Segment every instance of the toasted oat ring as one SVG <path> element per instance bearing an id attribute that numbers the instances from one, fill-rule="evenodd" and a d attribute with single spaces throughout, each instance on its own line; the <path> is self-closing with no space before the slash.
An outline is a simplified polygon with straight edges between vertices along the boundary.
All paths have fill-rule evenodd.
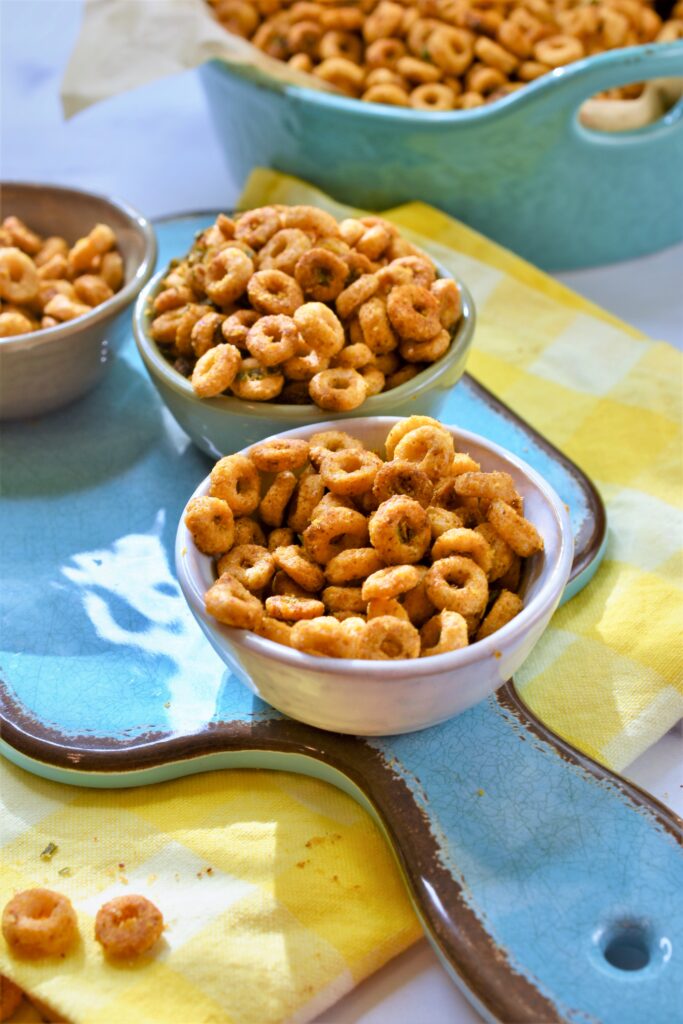
<path id="1" fill-rule="evenodd" d="M 420 653 L 420 640 L 418 630 L 409 622 L 391 615 L 375 617 L 369 620 L 360 638 L 357 656 L 362 659 L 375 660 L 395 660 L 417 658 Z"/>
<path id="2" fill-rule="evenodd" d="M 466 95 L 472 92 L 480 94 L 485 98 L 507 84 L 508 80 L 506 76 L 497 69 L 481 63 L 476 63 L 468 71 L 465 79 L 467 91 Z"/>
<path id="3" fill-rule="evenodd" d="M 299 258 L 294 269 L 294 275 L 304 294 L 318 301 L 323 302 L 334 301 L 344 288 L 345 282 L 348 275 L 348 267 L 345 261 L 328 249 L 319 247 L 310 249 Z"/>
<path id="4" fill-rule="evenodd" d="M 274 553 L 278 547 L 284 547 L 296 544 L 296 533 L 289 527 L 277 527 L 270 532 L 268 536 L 267 543 L 268 549 Z"/>
<path id="5" fill-rule="evenodd" d="M 259 12 L 255 6 L 245 0 L 220 0 L 215 9 L 215 13 L 222 25 L 230 32 L 248 39 L 258 27 L 260 21 Z"/>
<path id="6" fill-rule="evenodd" d="M 421 571 L 421 579 L 417 586 L 403 596 L 402 605 L 413 625 L 420 627 L 424 622 L 435 614 L 436 609 L 426 593 L 425 585 L 426 567 L 420 566 L 416 567 Z"/>
<path id="7" fill-rule="evenodd" d="M 365 102 L 404 107 L 409 107 L 409 96 L 405 89 L 395 83 L 378 83 L 371 86 L 363 92 L 361 99 Z"/>
<path id="8" fill-rule="evenodd" d="M 430 62 L 421 60 L 411 56 L 407 55 L 398 59 L 396 65 L 396 71 L 411 84 L 426 84 L 438 81 L 441 77 L 442 73 L 441 69 Z"/>
<path id="9" fill-rule="evenodd" d="M 442 610 L 423 625 L 420 631 L 422 649 L 420 657 L 427 657 L 463 648 L 468 645 L 468 629 L 466 620 L 457 612 L 446 610 Z"/>
<path id="10" fill-rule="evenodd" d="M 398 341 L 389 321 L 386 306 L 386 301 L 378 296 L 373 296 L 358 308 L 358 319 L 364 342 L 374 354 L 386 354 L 397 348 Z"/>
<path id="11" fill-rule="evenodd" d="M 182 307 L 167 311 L 156 318 L 152 324 L 151 329 L 152 336 L 159 342 L 163 344 L 174 344 L 178 354 L 190 357 L 195 356 L 192 340 L 192 332 L 195 325 L 204 315 L 214 312 L 213 308 L 207 304 L 190 303 Z"/>
<path id="12" fill-rule="evenodd" d="M 311 620 L 301 620 L 294 625 L 291 635 L 291 646 L 303 652 L 314 656 L 323 657 L 350 658 L 354 656 L 355 646 L 352 636 L 342 628 L 342 624 L 334 616 L 323 615 Z"/>
<path id="13" fill-rule="evenodd" d="M 324 458 L 330 453 L 348 449 L 364 450 L 363 442 L 340 430 L 332 430 L 316 433 L 309 438 L 309 444 L 310 458 L 313 465 L 319 469 Z"/>
<path id="14" fill-rule="evenodd" d="M 290 382 L 299 383 L 304 382 L 306 386 L 306 403 L 310 404 L 311 398 L 308 388 L 308 384 L 316 375 L 329 367 L 330 360 L 311 349 L 307 354 L 293 356 L 282 365 L 282 370 Z"/>
<path id="15" fill-rule="evenodd" d="M 323 27 L 319 22 L 312 19 L 305 19 L 292 25 L 287 31 L 286 35 L 288 48 L 294 55 L 288 59 L 289 66 L 299 66 L 301 59 L 305 58 L 305 66 L 301 63 L 300 70 L 311 71 L 313 67 L 313 59 L 317 54 L 323 33 Z"/>
<path id="16" fill-rule="evenodd" d="M 283 227 L 290 228 L 298 228 L 308 233 L 312 233 L 320 237 L 339 237 L 339 228 L 336 220 L 330 213 L 317 207 L 308 205 L 283 206 L 281 213 Z"/>
<path id="17" fill-rule="evenodd" d="M 392 496 L 403 494 L 419 502 L 422 507 L 427 508 L 432 498 L 434 487 L 428 475 L 414 463 L 403 459 L 395 459 L 381 465 L 375 477 L 373 485 L 373 493 L 380 504 Z"/>
<path id="18" fill-rule="evenodd" d="M 535 80 L 547 74 L 552 70 L 551 66 L 532 60 L 526 60 L 521 63 L 516 75 L 521 81 L 526 82 Z"/>
<path id="19" fill-rule="evenodd" d="M 475 561 L 487 576 L 491 570 L 492 562 L 492 553 L 489 545 L 485 538 L 474 530 L 461 527 L 457 527 L 446 531 L 439 536 L 433 545 L 431 555 L 433 562 L 452 555 L 465 555 Z"/>
<path id="20" fill-rule="evenodd" d="M 284 387 L 284 375 L 275 368 L 264 367 L 256 358 L 243 359 L 230 389 L 236 396 L 244 400 L 257 401 L 268 401 L 278 396 Z"/>
<path id="21" fill-rule="evenodd" d="M 370 69 L 394 69 L 398 60 L 407 53 L 405 42 L 394 37 L 377 38 L 365 49 L 365 66 Z"/>
<path id="22" fill-rule="evenodd" d="M 239 453 L 221 458 L 212 469 L 210 477 L 210 492 L 212 496 L 224 499 L 236 515 L 247 515 L 255 511 L 258 506 L 260 498 L 260 482 L 257 470 L 249 458 Z"/>
<path id="23" fill-rule="evenodd" d="M 6 904 L 2 917 L 2 934 L 14 954 L 30 957 L 63 956 L 76 940 L 78 928 L 76 915 L 70 901 L 65 896 L 45 888 L 32 888 L 18 893 Z"/>
<path id="24" fill-rule="evenodd" d="M 466 472 L 479 472 L 481 468 L 480 464 L 474 460 L 467 452 L 456 452 L 449 471 L 451 476 L 456 476 Z"/>
<path id="25" fill-rule="evenodd" d="M 161 936 L 164 924 L 162 914 L 154 904 L 142 895 L 131 894 L 116 897 L 103 905 L 98 911 L 95 921 L 95 938 L 103 947 L 106 954 L 112 958 L 123 959 L 133 958 L 149 951 Z"/>
<path id="26" fill-rule="evenodd" d="M 238 310 L 226 318 L 221 325 L 221 332 L 225 341 L 232 344 L 241 349 L 246 349 L 246 340 L 249 329 L 256 323 L 260 316 L 257 311 L 244 309 L 245 310 Z"/>
<path id="27" fill-rule="evenodd" d="M 215 312 L 210 312 L 203 315 L 193 324 L 190 335 L 191 346 L 195 356 L 199 359 L 222 340 L 221 326 L 226 316 Z"/>
<path id="28" fill-rule="evenodd" d="M 439 111 L 446 111 L 454 109 L 456 95 L 450 87 L 442 83 L 434 82 L 418 86 L 411 91 L 409 98 L 410 106 L 416 109 Z"/>
<path id="29" fill-rule="evenodd" d="M 492 562 L 488 571 L 488 578 L 490 582 L 502 579 L 512 568 L 517 557 L 511 547 L 503 540 L 498 531 L 488 522 L 483 522 L 473 528 L 475 532 L 481 535 L 489 547 L 492 554 Z"/>
<path id="30" fill-rule="evenodd" d="M 476 640 L 481 640 L 491 635 L 514 618 L 523 609 L 523 602 L 518 595 L 504 589 L 500 594 L 481 623 L 476 634 Z"/>
<path id="31" fill-rule="evenodd" d="M 366 616 L 368 620 L 382 616 L 393 616 L 401 620 L 410 621 L 410 617 L 403 606 L 397 598 L 375 598 L 369 600 L 367 606 Z"/>
<path id="32" fill-rule="evenodd" d="M 319 56 L 324 60 L 337 57 L 349 60 L 357 64 L 361 63 L 362 45 L 357 36 L 350 32 L 333 29 L 325 32 L 320 41 Z"/>
<path id="33" fill-rule="evenodd" d="M 410 363 L 431 363 L 441 358 L 447 351 L 451 342 L 451 336 L 448 330 L 442 328 L 435 337 L 426 341 L 413 341 L 403 340 L 399 347 L 400 355 Z"/>
<path id="34" fill-rule="evenodd" d="M 32 259 L 18 248 L 14 247 L 0 248 L 0 297 L 8 302 L 20 304 L 31 302 L 37 297 L 39 288 L 39 277 Z"/>
<path id="35" fill-rule="evenodd" d="M 288 519 L 288 526 L 297 533 L 302 533 L 308 525 L 312 522 L 314 510 L 321 500 L 324 493 L 324 485 L 321 478 L 317 473 L 306 476 L 301 476 L 291 503 Z"/>
<path id="36" fill-rule="evenodd" d="M 451 556 L 434 562 L 425 577 L 425 587 L 428 597 L 439 610 L 457 611 L 462 615 L 480 614 L 485 607 L 488 599 L 488 584 L 485 573 L 472 559 L 459 556 Z"/>
<path id="37" fill-rule="evenodd" d="M 280 527 L 283 523 L 286 507 L 297 485 L 297 477 L 290 470 L 284 470 L 277 474 L 262 499 L 259 506 L 259 512 L 262 522 L 272 527 Z"/>
<path id="38" fill-rule="evenodd" d="M 281 227 L 281 220 L 279 212 L 273 207 L 266 206 L 254 209 L 238 216 L 235 226 L 235 237 L 245 243 L 251 248 L 257 250 L 266 244 L 269 240 Z"/>
<path id="39" fill-rule="evenodd" d="M 261 601 L 255 596 L 229 571 L 221 575 L 205 594 L 205 610 L 220 622 L 233 627 L 254 630 L 260 622 L 263 615 L 263 607 Z"/>
<path id="40" fill-rule="evenodd" d="M 253 519 L 246 516 L 235 518 L 234 525 L 234 545 L 255 544 L 261 546 L 266 546 L 266 540 L 265 535 L 260 525 Z"/>
<path id="41" fill-rule="evenodd" d="M 426 43 L 426 48 L 430 57 L 439 68 L 449 75 L 458 76 L 462 75 L 472 63 L 473 57 L 472 37 L 470 33 L 458 28 L 442 25 L 429 34 Z"/>
<path id="42" fill-rule="evenodd" d="M 395 495 L 382 503 L 370 521 L 369 532 L 371 542 L 387 565 L 413 564 L 421 560 L 430 542 L 431 533 L 426 512 L 418 502 L 404 495 Z"/>
<path id="43" fill-rule="evenodd" d="M 356 408 L 361 405 L 367 396 L 364 380 L 356 370 L 343 368 L 322 370 L 312 378 L 309 385 L 309 392 L 314 402 L 322 409 L 333 411 L 346 411 Z"/>
<path id="44" fill-rule="evenodd" d="M 35 329 L 35 323 L 25 315 L 21 313 L 13 311 L 5 311 L 0 313 L 0 337 L 14 336 L 24 334 L 31 332 Z M 54 326 L 59 322 L 55 320 L 50 326 Z M 44 323 L 40 326 L 47 326 Z"/>
<path id="45" fill-rule="evenodd" d="M 367 225 L 363 234 L 356 244 L 356 251 L 364 255 L 370 260 L 374 262 L 379 260 L 384 257 L 389 246 L 394 236 L 387 223 L 375 223 Z"/>
<path id="46" fill-rule="evenodd" d="M 384 388 L 386 380 L 385 374 L 374 365 L 369 365 L 360 369 L 359 372 L 365 384 L 367 396 L 370 397 L 381 392 Z"/>
<path id="47" fill-rule="evenodd" d="M 553 68 L 565 65 L 580 59 L 586 55 L 580 40 L 572 36 L 557 34 L 541 40 L 534 45 L 534 56 L 536 60 Z"/>
<path id="48" fill-rule="evenodd" d="M 334 368 L 342 367 L 360 370 L 366 367 L 374 365 L 375 355 L 364 342 L 354 342 L 353 344 L 347 345 L 342 349 L 338 355 L 334 357 L 333 364 Z"/>
<path id="49" fill-rule="evenodd" d="M 302 467 L 308 459 L 309 451 L 309 445 L 306 440 L 294 438 L 277 438 L 259 443 L 249 450 L 249 457 L 256 467 L 263 472 L 276 473 L 286 470 L 292 470 Z"/>
<path id="50" fill-rule="evenodd" d="M 362 494 L 371 489 L 376 475 L 382 463 L 378 456 L 371 452 L 354 449 L 348 449 L 329 454 L 323 459 L 320 469 L 320 473 L 324 483 L 332 493 L 348 496 L 354 496 Z"/>
<path id="51" fill-rule="evenodd" d="M 355 62 L 343 57 L 332 57 L 324 60 L 314 68 L 313 74 L 325 81 L 335 86 L 343 92 L 353 97 L 357 97 L 362 87 L 364 78 L 364 71 Z"/>
<path id="52" fill-rule="evenodd" d="M 498 499 L 510 503 L 520 498 L 513 479 L 508 473 L 500 471 L 491 471 L 489 472 L 467 472 L 457 475 L 453 483 L 453 488 L 458 495 L 488 499 Z"/>
<path id="53" fill-rule="evenodd" d="M 438 301 L 426 288 L 416 285 L 399 285 L 391 290 L 387 298 L 387 312 L 392 325 L 401 338 L 413 341 L 425 341 L 435 337 L 441 330 Z"/>
<path id="54" fill-rule="evenodd" d="M 298 260 L 310 249 L 312 244 L 309 235 L 297 228 L 285 228 L 275 233 L 260 251 L 258 259 L 259 270 L 275 269 L 293 277 Z"/>
<path id="55" fill-rule="evenodd" d="M 366 579 L 362 587 L 362 597 L 366 600 L 371 600 L 379 598 L 387 599 L 396 598 L 417 586 L 421 578 L 421 572 L 413 565 L 402 564 L 404 565 L 394 565 L 377 570 Z"/>
<path id="56" fill-rule="evenodd" d="M 338 318 L 332 310 L 320 302 L 307 302 L 300 306 L 294 314 L 294 321 L 305 344 L 322 357 L 330 358 L 343 348 L 345 341 L 344 329 Z"/>
<path id="57" fill-rule="evenodd" d="M 192 498 L 185 509 L 184 522 L 191 534 L 197 548 L 205 554 L 222 554 L 232 547 L 234 540 L 234 523 L 233 514 L 228 502 L 220 497 L 213 496 Z"/>
<path id="58" fill-rule="evenodd" d="M 368 534 L 367 520 L 358 512 L 347 508 L 327 508 L 303 531 L 303 543 L 307 551 L 316 562 L 325 564 L 342 551 L 348 548 L 367 546 Z"/>
<path id="59" fill-rule="evenodd" d="M 291 636 L 292 626 L 280 620 L 264 615 L 261 621 L 254 631 L 259 635 L 274 642 L 292 647 Z"/>
<path id="60" fill-rule="evenodd" d="M 272 554 L 276 565 L 301 587 L 307 592 L 315 592 L 323 588 L 325 581 L 325 575 L 318 565 L 314 563 L 303 548 L 295 544 L 277 547 Z"/>
<path id="61" fill-rule="evenodd" d="M 219 306 L 225 306 L 233 302 L 243 294 L 254 272 L 254 265 L 249 256 L 237 247 L 229 246 L 219 251 L 208 264 L 206 280 L 206 292 L 209 298 Z"/>
<path id="62" fill-rule="evenodd" d="M 325 607 L 322 601 L 307 597 L 299 597 L 288 595 L 274 595 L 267 598 L 265 604 L 267 614 L 276 619 L 288 621 L 298 621 L 304 619 L 312 619 L 325 614 Z"/>
<path id="63" fill-rule="evenodd" d="M 306 598 L 311 597 L 311 593 L 297 583 L 283 570 L 278 570 L 276 573 L 270 586 L 270 592 L 272 596 L 290 596 Z"/>
<path id="64" fill-rule="evenodd" d="M 250 592 L 259 591 L 269 584 L 275 572 L 275 562 L 272 554 L 267 548 L 254 544 L 243 544 L 233 548 L 219 559 L 217 565 L 219 576 L 228 573 L 240 582 Z"/>
<path id="65" fill-rule="evenodd" d="M 436 481 L 444 477 L 447 473 L 454 456 L 454 446 L 452 437 L 449 432 L 442 428 L 425 425 L 416 428 L 410 431 L 399 441 L 394 450 L 394 458 L 411 462 L 424 472 L 431 480 Z"/>
<path id="66" fill-rule="evenodd" d="M 296 324 L 290 316 L 280 315 L 270 315 L 261 317 L 249 330 L 246 339 L 246 345 L 251 355 L 263 365 L 268 367 L 280 364 L 291 358 L 296 352 L 301 339 Z"/>
<path id="67" fill-rule="evenodd" d="M 384 564 L 381 558 L 374 548 L 369 547 L 344 550 L 332 558 L 327 564 L 325 570 L 325 575 L 329 584 L 342 585 L 365 579 L 373 573 L 382 568 Z"/>
<path id="68" fill-rule="evenodd" d="M 395 450 L 399 442 L 410 432 L 422 426 L 432 426 L 442 430 L 446 429 L 437 420 L 429 416 L 419 415 L 416 414 L 404 419 L 399 420 L 390 430 L 385 441 L 385 448 L 388 460 L 392 460 L 395 454 Z"/>
<path id="69" fill-rule="evenodd" d="M 529 557 L 536 552 L 543 550 L 544 544 L 541 536 L 532 524 L 502 500 L 493 500 L 486 511 L 486 518 L 515 553 L 521 557 Z"/>
<path id="70" fill-rule="evenodd" d="M 441 507 L 431 506 L 427 508 L 427 513 L 431 529 L 432 539 L 436 539 L 448 530 L 462 527 L 464 522 L 464 517 L 460 511 L 448 509 Z"/>
<path id="71" fill-rule="evenodd" d="M 375 294 L 379 286 L 379 281 L 374 274 L 363 273 L 338 295 L 335 303 L 337 314 L 343 319 L 347 319 L 364 303 Z M 360 258 L 363 254 L 357 254 Z"/>
<path id="72" fill-rule="evenodd" d="M 500 71 L 507 76 L 511 75 L 516 69 L 519 64 L 519 58 L 499 44 L 484 36 L 480 36 L 474 43 L 474 53 L 483 63 Z"/>
<path id="73" fill-rule="evenodd" d="M 360 586 L 345 586 L 329 585 L 322 592 L 322 599 L 325 605 L 331 612 L 340 611 L 349 611 L 355 613 L 365 613 L 367 601 L 362 597 L 362 592 Z"/>
<path id="74" fill-rule="evenodd" d="M 457 109 L 472 109 L 485 104 L 485 99 L 482 94 L 471 89 L 469 89 L 456 99 L 456 105 Z"/>
<path id="75" fill-rule="evenodd" d="M 303 304 L 303 294 L 298 284 L 293 278 L 279 270 L 259 270 L 250 277 L 247 287 L 247 293 L 252 306 L 263 313 L 276 315 L 281 314 L 292 316 L 299 306 Z"/>
<path id="76" fill-rule="evenodd" d="M 199 358 L 192 372 L 191 383 L 194 391 L 201 398 L 215 397 L 228 389 L 232 384 L 240 368 L 241 358 L 239 351 L 235 346 L 225 343 L 212 347 Z"/>
<path id="77" fill-rule="evenodd" d="M 439 308 L 439 319 L 442 327 L 450 331 L 460 318 L 462 311 L 462 300 L 460 290 L 456 282 L 451 278 L 440 278 L 431 285 L 431 292 L 436 297 Z"/>
<path id="78" fill-rule="evenodd" d="M 0 1021 L 5 1021 L 10 1018 L 21 1002 L 24 994 L 21 988 L 4 975 L 0 975 Z"/>

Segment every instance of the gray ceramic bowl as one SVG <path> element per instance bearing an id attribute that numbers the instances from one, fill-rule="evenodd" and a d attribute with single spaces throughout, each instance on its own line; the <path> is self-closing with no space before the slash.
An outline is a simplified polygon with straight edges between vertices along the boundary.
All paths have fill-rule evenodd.
<path id="1" fill-rule="evenodd" d="M 106 370 L 114 338 L 116 321 L 134 299 L 153 272 L 157 251 L 155 235 L 151 224 L 138 212 L 123 202 L 76 189 L 32 183 L 7 182 L 1 185 L 1 217 L 16 215 L 41 235 L 62 235 L 70 244 L 85 235 L 99 222 L 108 224 L 115 233 L 124 264 L 125 280 L 124 287 L 111 298 L 80 318 L 55 327 L 20 336 L 0 338 L 0 419 L 23 418 L 53 411 L 83 395 L 99 382 Z"/>
<path id="2" fill-rule="evenodd" d="M 447 353 L 409 381 L 393 389 L 368 398 L 361 406 L 348 412 L 332 413 L 313 405 L 298 405 L 248 401 L 224 395 L 209 399 L 198 399 L 189 381 L 173 368 L 149 334 L 151 300 L 158 290 L 166 270 L 155 276 L 140 294 L 136 303 L 133 320 L 134 335 L 141 357 L 162 399 L 180 426 L 202 450 L 215 459 L 277 433 L 297 427 L 312 426 L 323 420 L 339 420 L 367 416 L 427 414 L 437 418 L 451 390 L 463 374 L 474 331 L 475 311 L 473 299 L 467 288 L 458 280 L 462 296 L 462 315 Z M 449 276 L 446 271 L 437 265 L 441 276 Z"/>

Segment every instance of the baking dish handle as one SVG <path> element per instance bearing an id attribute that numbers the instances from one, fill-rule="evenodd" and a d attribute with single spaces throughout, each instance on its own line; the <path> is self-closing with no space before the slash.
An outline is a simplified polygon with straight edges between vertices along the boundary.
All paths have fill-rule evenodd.
<path id="1" fill-rule="evenodd" d="M 683 39 L 670 43 L 659 43 L 608 51 L 556 70 L 540 81 L 555 79 L 555 98 L 573 111 L 585 100 L 604 90 L 656 78 L 683 76 Z"/>

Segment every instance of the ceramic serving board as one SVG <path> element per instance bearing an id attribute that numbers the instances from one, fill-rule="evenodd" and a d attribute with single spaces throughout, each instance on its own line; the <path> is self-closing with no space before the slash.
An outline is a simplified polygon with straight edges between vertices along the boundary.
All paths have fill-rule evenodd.
<path id="1" fill-rule="evenodd" d="M 327 780 L 350 793 L 373 815 L 392 847 L 426 931 L 452 976 L 488 1020 L 631 1024 L 683 1021 L 683 904 L 672 895 L 683 892 L 683 826 L 665 807 L 565 746 L 527 712 L 510 683 L 495 696 L 442 726 L 404 736 L 364 740 L 319 731 L 284 718 L 228 676 L 184 604 L 172 571 L 173 536 L 186 500 L 211 466 L 162 407 L 126 331 L 106 381 L 82 401 L 45 419 L 5 425 L 1 442 L 4 542 L 0 556 L 2 631 L 0 639 L 0 748 L 6 757 L 36 774 L 67 783 L 105 787 L 138 785 L 217 768 L 250 767 L 298 771 Z M 577 552 L 567 598 L 589 581 L 603 551 L 606 528 L 602 504 L 590 482 L 577 468 L 467 375 L 453 391 L 444 419 L 498 441 L 540 470 L 570 507 Z M 158 224 L 161 264 L 187 248 L 195 231 L 213 218 L 207 214 Z"/>

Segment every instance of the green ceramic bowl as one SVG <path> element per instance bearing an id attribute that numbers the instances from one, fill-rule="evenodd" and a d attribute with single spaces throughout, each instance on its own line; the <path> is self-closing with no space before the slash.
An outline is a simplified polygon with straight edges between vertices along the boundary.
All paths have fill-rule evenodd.
<path id="1" fill-rule="evenodd" d="M 275 433 L 324 421 L 346 419 L 361 416 L 405 416 L 416 414 L 438 415 L 449 393 L 463 374 L 474 331 L 475 313 L 473 300 L 467 288 L 459 281 L 463 311 L 447 354 L 409 381 L 389 391 L 370 397 L 359 407 L 348 412 L 332 413 L 315 406 L 251 402 L 223 395 L 210 399 L 198 399 L 190 383 L 167 361 L 149 332 L 151 302 L 167 272 L 163 270 L 152 279 L 139 295 L 134 311 L 133 328 L 138 349 L 151 378 L 164 402 L 180 426 L 198 447 L 215 459 L 257 442 Z M 439 267 L 440 276 L 449 276 L 443 269 Z"/>

